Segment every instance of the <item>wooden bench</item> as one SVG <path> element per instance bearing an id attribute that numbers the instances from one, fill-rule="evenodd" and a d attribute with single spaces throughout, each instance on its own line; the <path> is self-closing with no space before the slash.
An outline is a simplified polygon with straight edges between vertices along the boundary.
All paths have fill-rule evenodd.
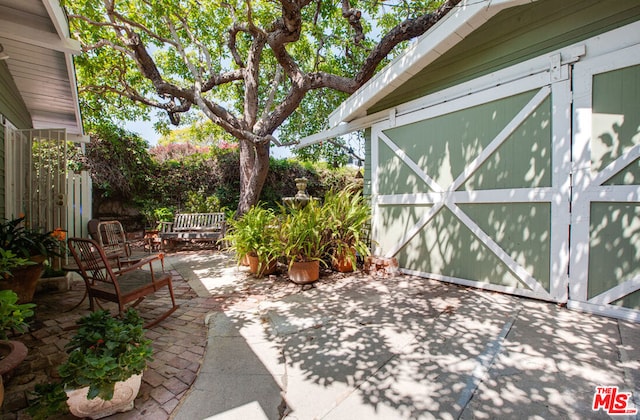
<path id="1" fill-rule="evenodd" d="M 167 243 L 197 241 L 203 241 L 216 242 L 222 239 L 226 233 L 226 222 L 224 213 L 179 213 L 175 215 L 173 222 L 161 222 L 161 230 L 159 234 L 163 244 Z"/>

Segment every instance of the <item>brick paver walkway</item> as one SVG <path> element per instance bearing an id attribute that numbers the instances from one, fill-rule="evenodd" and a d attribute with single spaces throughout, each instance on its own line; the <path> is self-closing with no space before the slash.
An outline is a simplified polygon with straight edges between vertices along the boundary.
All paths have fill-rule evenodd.
<path id="1" fill-rule="evenodd" d="M 205 351 L 207 330 L 204 320 L 207 314 L 221 309 L 225 302 L 223 297 L 198 297 L 178 272 L 172 271 L 174 292 L 180 308 L 167 319 L 147 331 L 147 337 L 153 340 L 154 358 L 143 376 L 143 382 L 133 411 L 112 416 L 111 419 L 167 419 L 195 380 Z M 16 419 L 29 418 L 26 412 L 29 392 L 34 389 L 35 384 L 54 380 L 57 375 L 57 366 L 67 357 L 63 348 L 73 334 L 71 329 L 79 318 L 89 313 L 87 299 L 77 308 L 72 309 L 82 298 L 85 289 L 81 281 L 75 281 L 71 291 L 61 292 L 45 292 L 37 294 L 33 302 L 37 304 L 35 320 L 32 324 L 32 332 L 18 337 L 30 349 L 27 358 L 17 369 L 5 384 L 5 398 L 0 417 L 4 419 Z M 170 304 L 168 292 L 164 291 L 146 299 L 138 306 L 140 314 L 146 318 L 158 311 L 163 311 Z"/>

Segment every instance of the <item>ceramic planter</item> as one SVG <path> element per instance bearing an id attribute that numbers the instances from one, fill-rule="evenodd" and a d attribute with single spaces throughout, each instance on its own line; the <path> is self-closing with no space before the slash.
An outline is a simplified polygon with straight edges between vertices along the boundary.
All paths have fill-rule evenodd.
<path id="1" fill-rule="evenodd" d="M 66 291 L 70 290 L 71 286 L 72 274 L 69 272 L 63 276 L 49 277 L 41 277 L 38 281 L 36 287 L 36 292 L 39 293 L 43 291 Z"/>
<path id="2" fill-rule="evenodd" d="M 298 284 L 308 284 L 317 281 L 319 278 L 319 261 L 310 261 L 308 262 L 294 262 L 290 267 L 288 273 L 290 279 L 294 282 Z"/>
<path id="3" fill-rule="evenodd" d="M 93 399 L 87 399 L 89 387 L 73 390 L 66 391 L 68 399 L 67 404 L 71 413 L 75 416 L 81 418 L 85 418 L 98 419 L 112 415 L 116 413 L 128 411 L 134 408 L 134 401 L 138 393 L 141 383 L 142 374 L 132 376 L 127 380 L 116 383 L 113 398 L 107 401 L 97 397 Z"/>

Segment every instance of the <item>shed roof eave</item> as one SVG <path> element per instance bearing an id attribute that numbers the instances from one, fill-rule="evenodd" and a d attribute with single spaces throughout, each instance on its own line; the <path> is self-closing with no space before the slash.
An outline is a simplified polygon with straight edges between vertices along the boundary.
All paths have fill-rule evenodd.
<path id="1" fill-rule="evenodd" d="M 339 124 L 364 116 L 369 108 L 392 91 L 453 47 L 499 12 L 505 9 L 537 1 L 538 0 L 465 0 L 460 3 L 441 20 L 424 34 L 412 45 L 354 93 L 329 115 L 329 127 L 335 127 Z"/>

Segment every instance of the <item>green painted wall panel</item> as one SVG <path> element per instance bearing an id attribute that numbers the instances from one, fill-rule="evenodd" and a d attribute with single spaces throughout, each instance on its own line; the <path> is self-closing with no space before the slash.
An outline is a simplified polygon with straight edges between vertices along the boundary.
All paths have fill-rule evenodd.
<path id="1" fill-rule="evenodd" d="M 460 208 L 514 260 L 524 268 L 549 292 L 551 217 L 551 209 L 549 203 L 510 203 L 508 204 L 459 204 Z"/>
<path id="2" fill-rule="evenodd" d="M 640 204 L 630 203 L 591 203 L 589 274 L 588 297 L 589 299 L 634 277 L 640 276 Z M 640 305 L 635 301 L 633 308 L 640 309 Z"/>
<path id="3" fill-rule="evenodd" d="M 510 287 L 525 287 L 494 254 L 481 243 L 477 237 L 450 212 L 447 208 L 443 208 L 396 256 L 401 267 L 428 273 L 436 273 L 448 276 Z"/>
<path id="4" fill-rule="evenodd" d="M 551 142 L 551 100 L 549 96 L 518 128 L 469 179 L 459 190 L 472 190 L 547 187 L 551 187 L 551 157 L 552 153 Z"/>
<path id="5" fill-rule="evenodd" d="M 623 298 L 614 302 L 612 304 L 623 307 L 636 309 L 640 309 L 640 290 L 626 296 Z"/>
<path id="6" fill-rule="evenodd" d="M 380 225 L 385 227 L 382 235 L 376 239 L 379 245 L 385 252 L 395 247 L 406 233 L 413 227 L 423 214 L 427 212 L 432 207 L 427 205 L 416 205 L 388 206 L 379 206 L 379 216 L 381 221 Z"/>
<path id="7" fill-rule="evenodd" d="M 593 104 L 591 153 L 592 169 L 598 171 L 604 168 L 640 142 L 640 65 L 636 65 L 593 76 Z"/>
<path id="8" fill-rule="evenodd" d="M 617 174 L 611 178 L 606 182 L 602 185 L 640 185 L 640 158 L 630 164 Z"/>
<path id="9" fill-rule="evenodd" d="M 640 2 L 636 0 L 539 0 L 533 3 L 508 9 L 498 14 L 464 40 L 369 109 L 369 113 L 389 108 L 474 78 L 482 76 L 586 39 L 633 22 L 640 19 Z"/>
<path id="10" fill-rule="evenodd" d="M 367 196 L 371 195 L 371 183 L 372 179 L 371 160 L 371 147 L 365 146 L 364 172 L 363 195 Z M 364 130 L 365 145 L 370 145 L 371 139 L 371 127 Z"/>
<path id="11" fill-rule="evenodd" d="M 447 188 L 515 116 L 525 104 L 529 102 L 536 92 L 531 91 L 423 121 L 387 130 L 384 133 L 420 167 L 443 188 Z M 529 140 L 522 147 L 516 143 L 520 138 L 538 134 L 543 138 L 547 129 L 541 129 L 543 119 L 548 125 L 548 115 L 541 111 L 534 122 L 525 124 L 514 137 L 514 145 L 506 154 L 518 160 L 516 169 L 512 163 L 503 161 L 498 164 L 495 159 L 503 159 L 502 155 L 496 155 L 492 168 L 484 169 L 485 173 L 494 169 L 502 171 L 502 176 L 494 175 L 476 179 L 473 185 L 485 188 L 510 188 L 516 180 L 504 175 L 511 173 L 522 172 L 520 178 L 527 178 L 530 161 L 528 149 L 532 147 L 531 142 L 538 142 L 537 137 Z M 380 194 L 419 192 L 427 192 L 425 183 L 414 181 L 415 176 L 410 169 L 404 169 L 399 159 L 385 145 L 384 152 L 381 147 L 380 159 L 382 163 Z M 542 153 L 549 148 L 540 144 L 541 150 L 537 153 Z M 541 165 L 540 170 L 548 174 L 548 170 Z M 537 179 L 538 174 L 534 174 L 531 179 Z"/>
<path id="12" fill-rule="evenodd" d="M 384 143 L 380 141 L 379 150 L 378 183 L 378 190 L 379 194 L 399 194 L 422 193 L 432 191 L 425 182 L 411 169 Z"/>

